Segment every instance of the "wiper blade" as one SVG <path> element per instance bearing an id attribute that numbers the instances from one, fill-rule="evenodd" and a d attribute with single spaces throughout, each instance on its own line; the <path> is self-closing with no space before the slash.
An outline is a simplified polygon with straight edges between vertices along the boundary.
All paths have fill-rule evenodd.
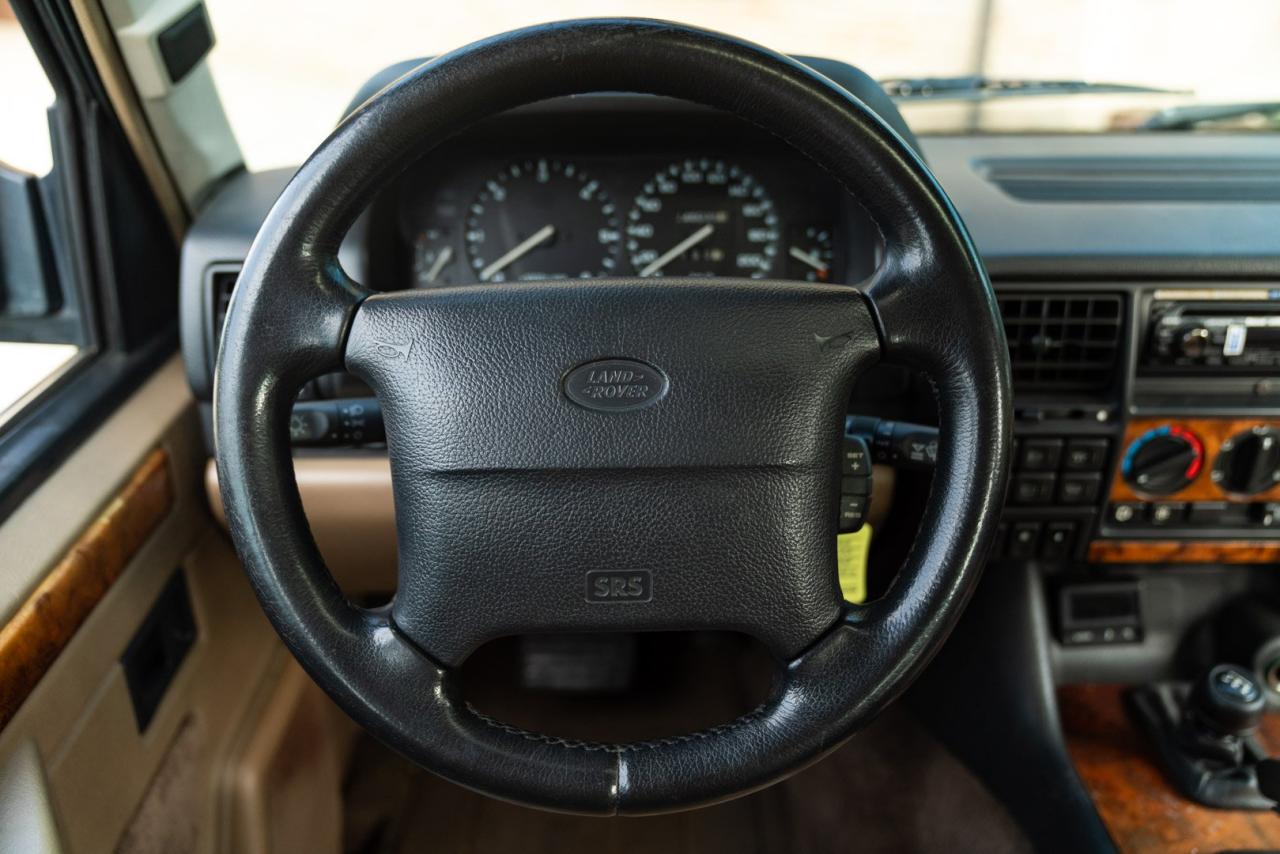
<path id="1" fill-rule="evenodd" d="M 999 79 L 978 75 L 947 77 L 894 78 L 878 81 L 891 97 L 904 100 L 982 100 L 991 98 L 1045 95 L 1135 93 L 1188 94 L 1172 90 L 1133 84 L 1101 83 L 1078 80 L 1045 80 Z"/>
<path id="2" fill-rule="evenodd" d="M 1143 122 L 1140 128 L 1146 130 L 1179 130 L 1190 129 L 1202 123 L 1240 118 L 1253 114 L 1274 118 L 1280 111 L 1280 102 L 1245 102 L 1241 103 L 1184 105 L 1161 110 Z"/>

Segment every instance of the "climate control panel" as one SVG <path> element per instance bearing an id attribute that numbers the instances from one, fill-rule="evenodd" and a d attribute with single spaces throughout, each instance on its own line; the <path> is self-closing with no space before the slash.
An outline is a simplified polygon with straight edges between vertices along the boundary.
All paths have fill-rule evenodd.
<path id="1" fill-rule="evenodd" d="M 1109 540 L 1133 540 L 1131 552 L 1141 555 L 1140 543 L 1176 547 L 1179 543 L 1216 542 L 1215 559 L 1231 561 L 1234 546 L 1258 555 L 1257 544 L 1280 538 L 1280 424 L 1250 419 L 1136 419 L 1127 425 L 1121 457 L 1114 473 L 1101 528 L 1102 535 Z M 1091 549 L 1091 556 L 1116 550 Z M 1159 551 L 1163 559 L 1179 552 Z"/>

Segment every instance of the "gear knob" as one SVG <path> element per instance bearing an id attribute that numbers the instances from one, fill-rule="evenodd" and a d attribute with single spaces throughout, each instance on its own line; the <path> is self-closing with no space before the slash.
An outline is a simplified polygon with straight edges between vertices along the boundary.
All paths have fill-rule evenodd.
<path id="1" fill-rule="evenodd" d="M 1253 732 L 1260 723 L 1266 704 L 1262 687 L 1247 669 L 1233 664 L 1220 664 L 1211 668 L 1193 684 L 1188 710 L 1201 725 L 1220 735 L 1244 736 Z"/>

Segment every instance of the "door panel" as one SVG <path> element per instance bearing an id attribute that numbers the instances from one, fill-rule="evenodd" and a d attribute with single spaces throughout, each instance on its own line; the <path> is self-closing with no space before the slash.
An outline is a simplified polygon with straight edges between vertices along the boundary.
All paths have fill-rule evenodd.
<path id="1" fill-rule="evenodd" d="M 275 685 L 288 660 L 260 611 L 229 543 L 211 519 L 203 494 L 204 451 L 198 421 L 177 359 L 166 365 L 111 417 L 0 527 L 0 581 L 6 609 L 0 621 L 0 639 L 8 632 L 11 650 L 38 649 L 21 676 L 35 686 L 18 706 L 0 716 L 0 797 L 28 797 L 41 780 L 56 822 L 61 849 L 29 835 L 13 840 L 0 825 L 0 850 L 131 851 L 216 850 L 225 761 L 251 733 L 257 708 Z M 176 572 L 184 573 L 196 628 L 195 638 L 142 732 L 120 658 Z M 0 690 L 17 697 L 15 669 Z M 130 510 L 121 495 L 143 499 Z M 0 815 L 17 804 L 0 802 Z M 157 487 L 157 476 L 172 488 Z"/>

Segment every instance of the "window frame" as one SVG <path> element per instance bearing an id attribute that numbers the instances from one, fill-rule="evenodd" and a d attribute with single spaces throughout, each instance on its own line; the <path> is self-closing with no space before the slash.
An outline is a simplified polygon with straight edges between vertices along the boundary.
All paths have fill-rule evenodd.
<path id="1" fill-rule="evenodd" d="M 13 0 L 11 6 L 56 95 L 49 116 L 54 169 L 49 173 L 57 200 L 50 211 L 53 252 L 59 256 L 59 275 L 64 304 L 74 303 L 83 331 L 80 352 L 0 422 L 0 521 L 7 517 L 147 377 L 177 350 L 177 241 L 123 131 L 68 3 L 57 0 Z M 120 245 L 147 245 L 148 253 L 114 250 Z"/>

